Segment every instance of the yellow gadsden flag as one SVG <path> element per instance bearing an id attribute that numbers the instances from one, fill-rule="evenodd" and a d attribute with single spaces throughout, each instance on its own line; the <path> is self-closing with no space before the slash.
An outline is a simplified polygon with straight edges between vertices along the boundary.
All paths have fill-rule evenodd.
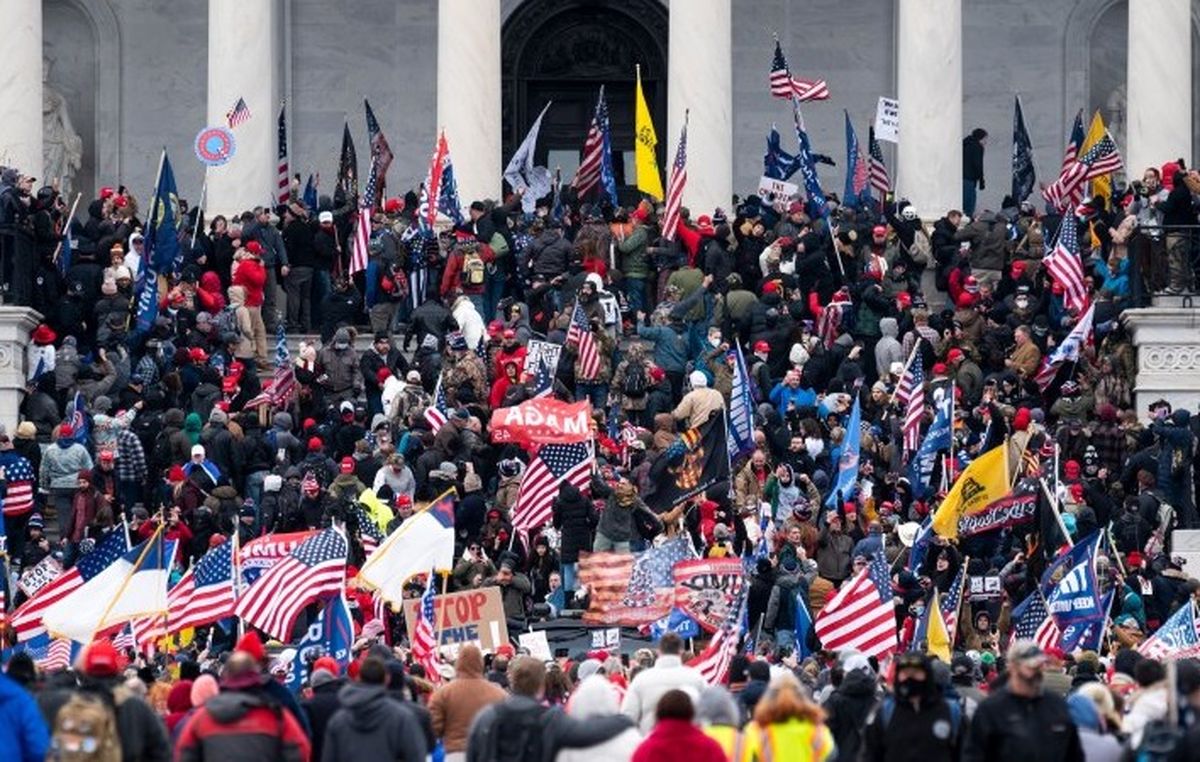
<path id="1" fill-rule="evenodd" d="M 1079 155 L 1082 156 L 1104 137 L 1107 133 L 1104 122 L 1098 109 L 1094 114 Z M 1111 198 L 1112 190 L 1112 177 L 1110 173 L 1091 180 L 1091 195 L 1105 198 L 1107 204 Z"/>
<path id="2" fill-rule="evenodd" d="M 939 657 L 944 663 L 949 664 L 951 659 L 951 639 L 941 610 L 940 597 L 936 589 L 927 605 L 926 651 L 929 655 Z"/>
<path id="3" fill-rule="evenodd" d="M 663 200 L 663 188 L 657 164 L 656 153 L 657 138 L 642 86 L 639 67 L 637 73 L 635 115 L 635 156 L 637 189 L 656 200 Z"/>
<path id="4" fill-rule="evenodd" d="M 951 488 L 934 515 L 932 527 L 938 535 L 947 538 L 956 538 L 958 534 L 958 522 L 961 517 L 979 513 L 990 504 L 1008 494 L 1010 490 L 1007 442 L 976 458 L 962 473 Z"/>

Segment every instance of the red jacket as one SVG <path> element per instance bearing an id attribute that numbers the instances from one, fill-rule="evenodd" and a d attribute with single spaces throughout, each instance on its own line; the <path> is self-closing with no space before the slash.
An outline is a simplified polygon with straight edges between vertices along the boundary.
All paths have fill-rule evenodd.
<path id="1" fill-rule="evenodd" d="M 251 257 L 239 261 L 233 275 L 232 284 L 243 287 L 246 293 L 245 306 L 250 307 L 262 307 L 264 300 L 264 290 L 267 276 L 265 268 L 259 259 Z"/>
<path id="2" fill-rule="evenodd" d="M 202 309 L 214 315 L 221 311 L 227 304 L 219 277 L 214 271 L 206 271 L 201 277 L 196 293 L 196 297 Z"/>
<path id="3" fill-rule="evenodd" d="M 659 720 L 651 732 L 642 742 L 632 756 L 631 762 L 727 762 L 725 753 L 718 743 L 689 722 L 675 719 Z"/>
<path id="4" fill-rule="evenodd" d="M 309 762 L 312 747 L 304 731 L 289 711 L 279 706 L 272 706 L 267 698 L 258 692 L 222 691 L 192 715 L 183 728 L 176 746 L 175 762 L 206 762 L 210 760 L 225 762 L 248 762 L 266 759 L 276 759 L 285 762 Z"/>
<path id="5" fill-rule="evenodd" d="M 456 250 L 448 257 L 440 285 L 440 295 L 444 299 L 453 294 L 456 289 L 460 288 L 465 295 L 479 295 L 483 293 L 485 284 L 471 285 L 462 282 L 462 273 L 465 257 L 464 253 L 460 250 Z M 492 263 L 495 259 L 495 253 L 488 244 L 478 244 L 477 252 L 482 260 L 486 264 Z M 496 277 L 493 273 L 490 277 Z"/>

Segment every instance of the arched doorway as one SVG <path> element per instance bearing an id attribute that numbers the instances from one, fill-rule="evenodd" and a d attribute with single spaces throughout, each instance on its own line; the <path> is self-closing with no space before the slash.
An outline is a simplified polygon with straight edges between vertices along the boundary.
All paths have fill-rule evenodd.
<path id="1" fill-rule="evenodd" d="M 668 142 L 666 136 L 668 10 L 659 0 L 526 0 L 507 18 L 502 31 L 503 151 L 506 162 L 548 101 L 554 104 L 542 122 L 536 158 L 552 171 L 560 167 L 565 183 L 573 177 L 595 106 L 599 87 L 604 84 L 609 111 L 614 170 L 622 204 L 635 199 L 633 167 L 635 67 L 640 65 L 642 81 L 658 137 L 658 163 L 661 168 Z"/>

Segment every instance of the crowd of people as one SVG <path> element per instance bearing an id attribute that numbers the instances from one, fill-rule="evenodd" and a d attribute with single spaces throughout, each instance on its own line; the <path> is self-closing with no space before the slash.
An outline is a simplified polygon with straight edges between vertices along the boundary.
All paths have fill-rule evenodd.
<path id="1" fill-rule="evenodd" d="M 111 531 L 179 540 L 175 577 L 224 539 L 345 525 L 355 567 L 365 559 L 357 500 L 367 488 L 392 512 L 389 533 L 447 490 L 454 491 L 455 560 L 446 589 L 498 586 L 513 637 L 532 620 L 584 608 L 590 591 L 576 577 L 581 553 L 642 551 L 667 537 L 688 536 L 698 556 L 746 556 L 753 652 L 734 657 L 722 686 L 710 686 L 685 662 L 697 651 L 669 632 L 651 654 L 568 653 L 548 664 L 506 646 L 486 655 L 468 645 L 436 676 L 411 659 L 402 614 L 390 611 L 358 641 L 350 668 L 317 659 L 298 702 L 259 638 L 203 627 L 190 644 L 150 654 L 90 643 L 72 671 L 42 675 L 7 630 L 10 657 L 0 685 L 0 746 L 30 760 L 89 744 L 124 760 L 350 759 L 352 755 L 417 760 L 439 747 L 449 759 L 818 759 L 1108 760 L 1166 738 L 1189 760 L 1200 672 L 1189 660 L 1170 666 L 1142 655 L 1137 646 L 1200 590 L 1168 545 L 1171 529 L 1200 527 L 1194 496 L 1197 420 L 1163 400 L 1138 411 L 1132 395 L 1136 358 L 1120 314 L 1152 291 L 1192 289 L 1186 245 L 1160 226 L 1197 222 L 1188 170 L 1173 162 L 1114 193 L 1061 212 L 1007 197 L 998 209 L 923 220 L 906 200 L 817 208 L 801 199 L 734 198 L 728 210 L 683 211 L 673 236 L 662 235 L 663 209 L 645 200 L 622 207 L 560 189 L 524 214 L 521 196 L 472 202 L 460 222 L 428 235 L 417 218 L 418 194 L 386 200 L 373 217 L 367 269 L 349 276 L 357 198 L 338 195 L 209 219 L 179 202 L 181 263 L 160 277 L 158 316 L 147 330 L 133 329 L 146 271 L 143 204 L 124 188 L 103 188 L 69 231 L 59 194 L 10 168 L 0 174 L 0 233 L 30 243 L 3 250 L 9 294 L 46 315 L 31 337 L 29 386 L 14 431 L 0 430 L 0 480 L 29 471 L 35 497 L 3 506 L 13 579 L 53 555 L 69 570 Z M 547 524 L 518 532 L 511 513 L 531 454 L 489 439 L 489 412 L 532 399 L 536 380 L 524 364 L 530 339 L 564 345 L 550 394 L 592 403 L 596 467 L 586 489 L 563 482 Z M 1013 634 L 1012 607 L 1032 593 L 1059 545 L 1101 531 L 1110 536 L 1101 559 L 1103 587 L 1115 593 L 1101 652 L 1045 649 Z M 935 537 L 919 563 L 910 563 L 912 535 L 972 458 L 1007 446 L 1014 477 L 1041 479 L 1039 520 L 950 541 Z M 753 451 L 734 461 L 730 479 L 641 523 L 655 467 L 684 433 L 728 409 L 740 348 L 754 399 Z M 815 616 L 846 582 L 880 556 L 890 567 L 900 649 L 886 660 L 830 651 L 794 625 L 801 598 Z M 1041 260 L 1065 214 L 1075 215 L 1095 338 L 1044 387 L 1036 380 L 1045 359 L 1081 319 Z M 914 484 L 896 386 L 919 363 L 927 401 L 922 427 L 949 401 L 954 442 Z M 913 628 L 933 592 L 946 593 L 965 565 L 968 576 L 1000 579 L 996 596 L 963 601 L 950 663 L 929 657 Z M 261 404 L 282 333 L 303 338 L 287 357 L 296 391 L 283 405 Z M 862 415 L 856 488 L 832 499 L 856 401 Z M 578 307 L 600 361 L 584 363 L 569 333 Z M 347 572 L 358 631 L 375 616 L 370 594 L 357 588 Z M 57 261 L 65 235 L 73 239 L 69 268 Z M 10 582 L 8 601 L 18 607 L 26 595 Z"/>

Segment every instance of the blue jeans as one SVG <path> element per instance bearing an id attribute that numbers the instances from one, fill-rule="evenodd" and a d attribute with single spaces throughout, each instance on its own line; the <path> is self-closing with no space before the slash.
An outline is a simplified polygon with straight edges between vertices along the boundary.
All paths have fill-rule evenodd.
<path id="1" fill-rule="evenodd" d="M 963 214 L 974 217 L 977 198 L 976 180 L 963 179 Z"/>
<path id="2" fill-rule="evenodd" d="M 625 291 L 630 311 L 635 314 L 639 311 L 646 311 L 646 283 L 645 279 L 637 278 L 632 278 L 627 276 L 625 280 Z"/>
<path id="3" fill-rule="evenodd" d="M 604 409 L 607 403 L 607 399 L 609 395 L 609 385 L 606 383 L 586 382 L 576 381 L 576 401 L 581 401 L 585 399 L 589 399 L 594 409 Z"/>
<path id="4" fill-rule="evenodd" d="M 256 508 L 261 504 L 261 500 L 265 478 L 270 472 L 265 470 L 251 473 L 246 478 L 246 496 L 253 501 Z"/>
<path id="5" fill-rule="evenodd" d="M 494 272 L 487 272 L 484 291 L 484 310 L 481 314 L 485 324 L 494 319 L 499 303 L 503 297 L 507 279 L 506 273 L 498 269 Z"/>
<path id="6" fill-rule="evenodd" d="M 563 589 L 567 591 L 572 592 L 577 589 L 577 573 L 578 563 L 567 563 L 563 562 L 561 566 Z"/>

